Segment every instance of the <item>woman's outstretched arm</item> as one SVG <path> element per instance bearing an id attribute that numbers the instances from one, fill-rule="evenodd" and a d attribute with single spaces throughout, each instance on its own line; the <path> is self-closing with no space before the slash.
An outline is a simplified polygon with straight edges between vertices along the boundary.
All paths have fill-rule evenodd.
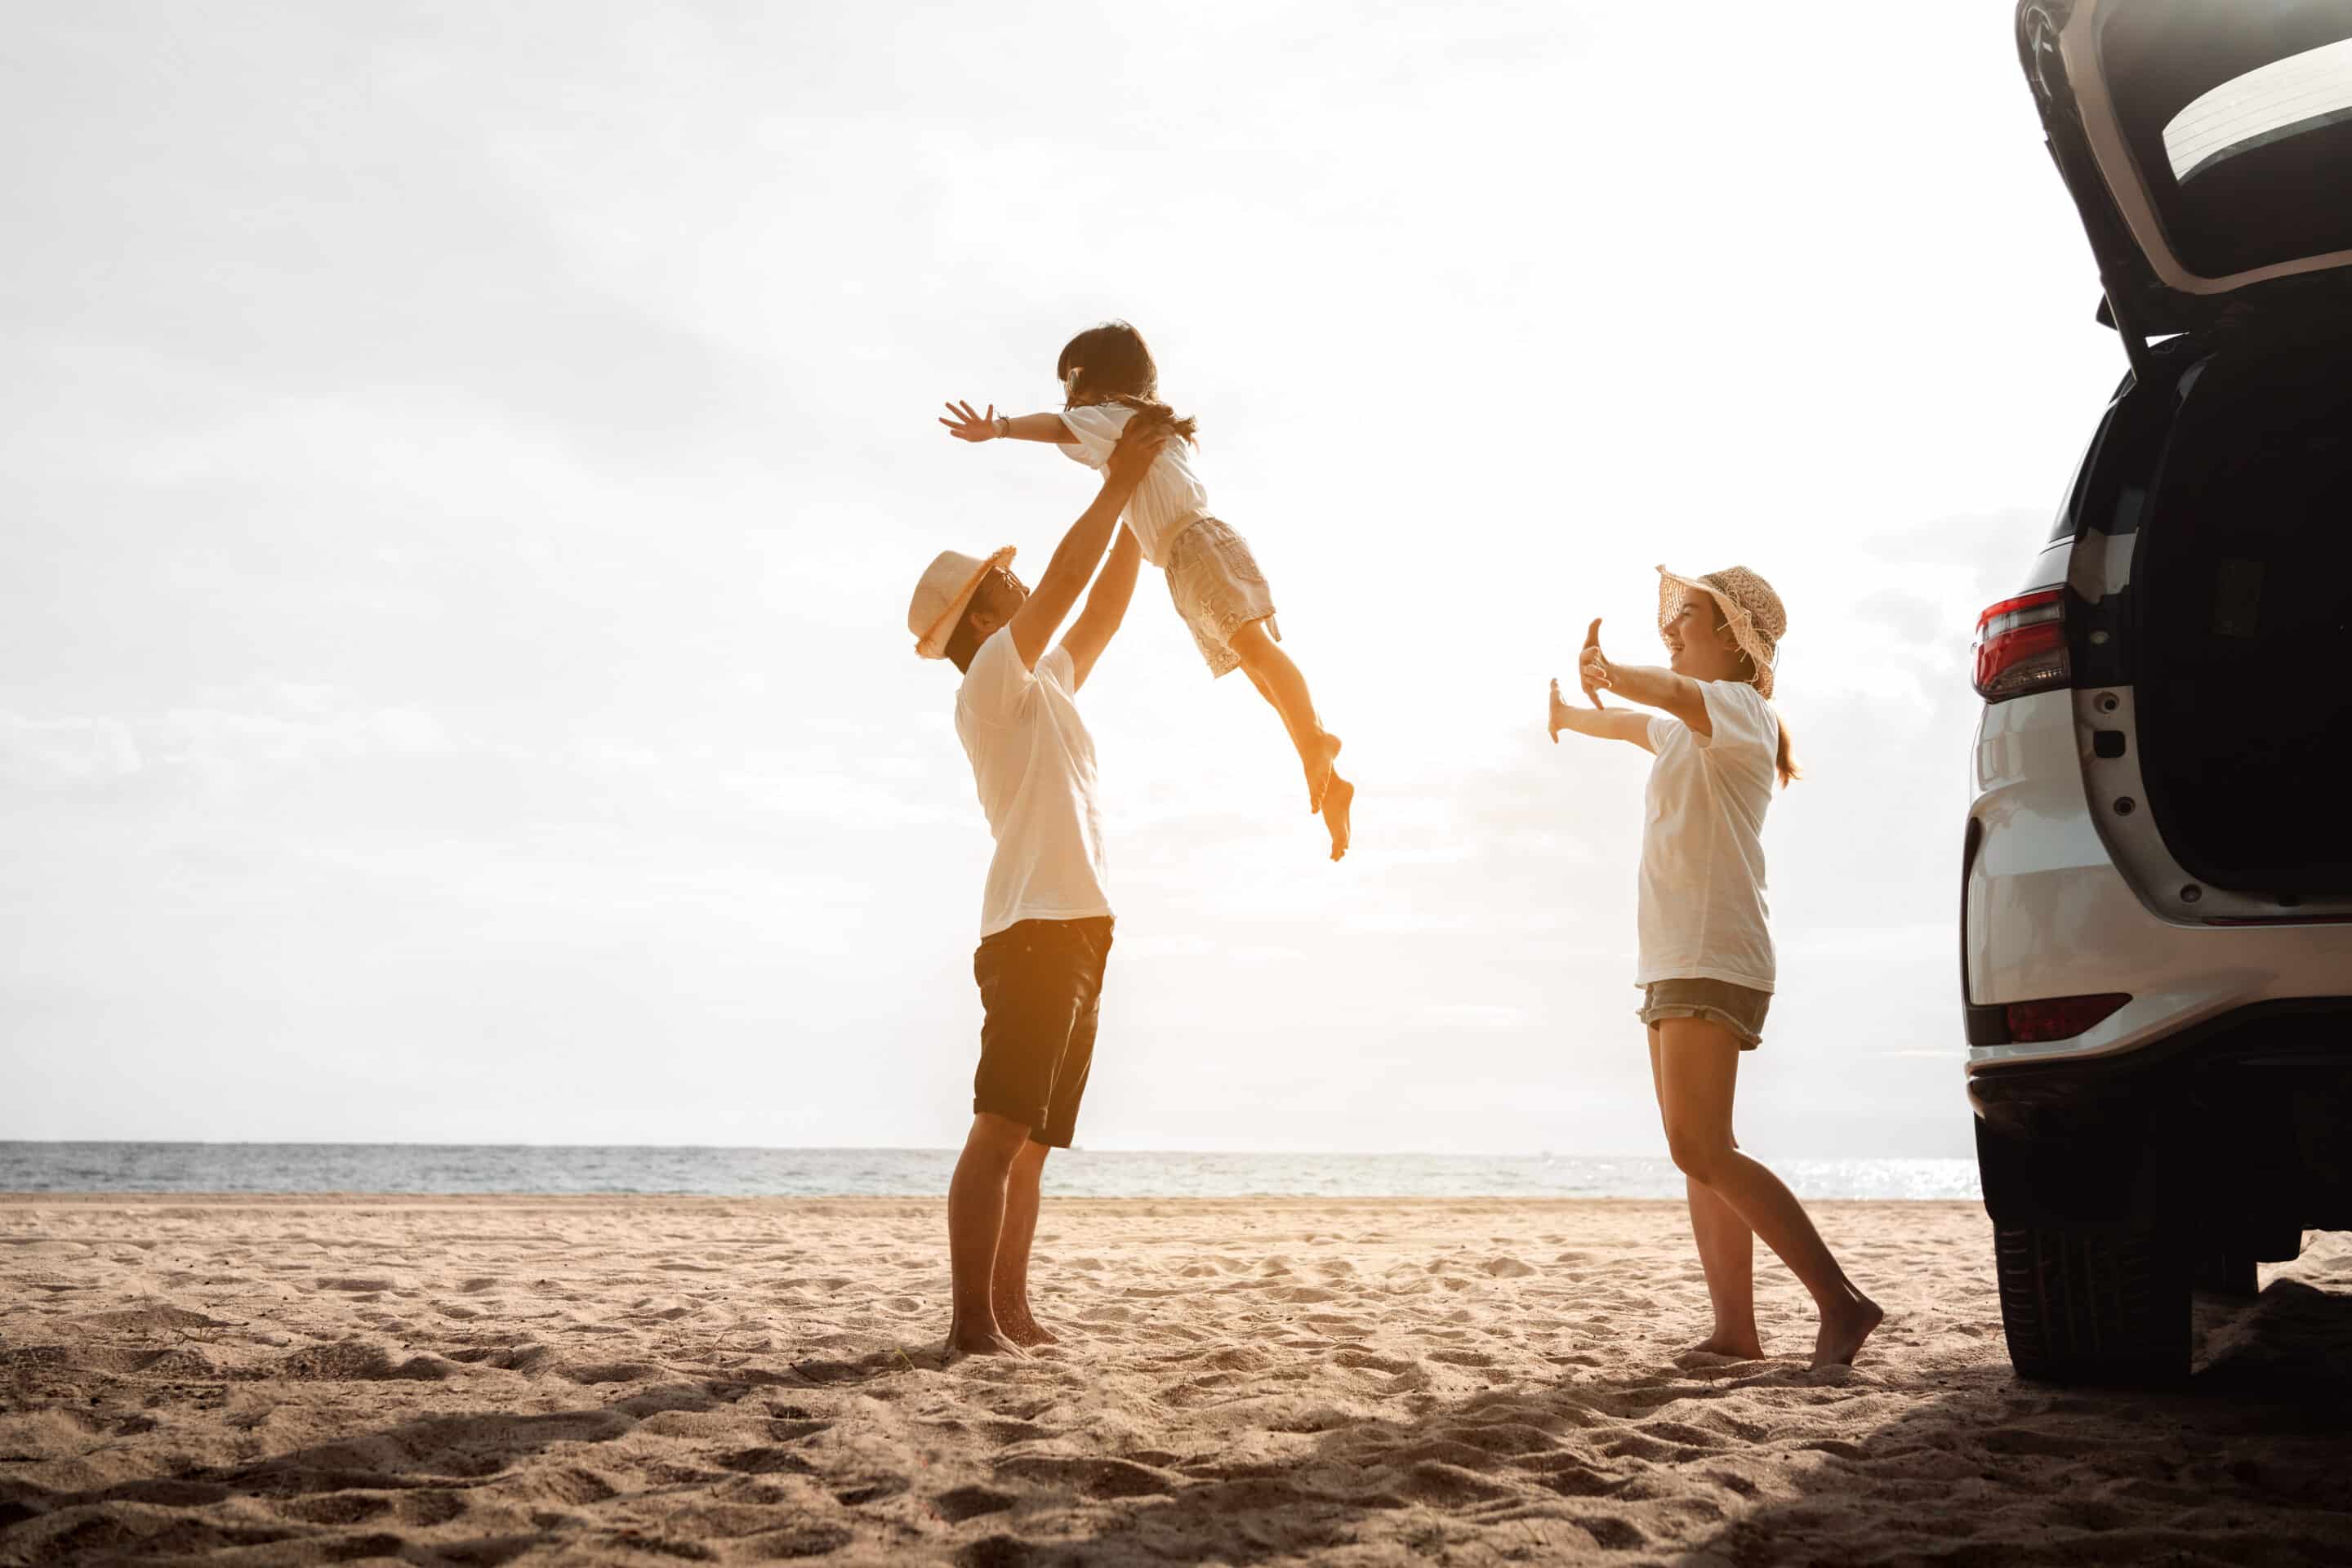
<path id="1" fill-rule="evenodd" d="M 1580 677 L 1585 691 L 1598 701 L 1597 691 L 1612 690 L 1626 701 L 1657 709 L 1680 721 L 1700 737 L 1711 736 L 1712 725 L 1700 683 L 1669 668 L 1618 665 L 1610 661 L 1599 647 L 1600 619 L 1592 623 L 1580 659 Z"/>
<path id="2" fill-rule="evenodd" d="M 1569 706 L 1561 698 L 1559 683 L 1555 678 L 1550 688 L 1549 733 L 1554 744 L 1563 728 L 1597 738 L 1621 740 L 1650 751 L 1647 716 L 1626 709 L 1580 709 Z"/>

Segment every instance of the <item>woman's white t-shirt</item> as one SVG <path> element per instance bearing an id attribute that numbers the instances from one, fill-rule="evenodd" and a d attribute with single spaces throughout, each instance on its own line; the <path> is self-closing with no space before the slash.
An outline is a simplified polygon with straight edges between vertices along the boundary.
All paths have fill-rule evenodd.
<path id="1" fill-rule="evenodd" d="M 1169 546 L 1192 522 L 1210 514 L 1205 489 L 1193 466 L 1194 452 L 1190 442 L 1173 438 L 1164 446 L 1129 503 L 1124 521 L 1136 538 L 1145 561 L 1164 568 Z M 1072 438 L 1059 447 L 1065 455 L 1097 471 L 1105 469 L 1125 426 L 1135 411 L 1123 404 L 1080 405 L 1060 411 L 1060 416 Z"/>
<path id="2" fill-rule="evenodd" d="M 1111 915 L 1102 828 L 1095 795 L 1097 754 L 1072 697 L 1073 657 L 1059 645 L 1039 658 L 1034 671 L 1024 667 L 1008 626 L 992 633 L 975 652 L 957 693 L 955 721 L 996 846 L 985 885 L 981 933 L 983 939 L 1022 920 L 1072 920 Z"/>
<path id="3" fill-rule="evenodd" d="M 1699 683 L 1713 732 L 1700 737 L 1679 720 L 1661 713 L 1649 719 L 1648 737 L 1654 757 L 1646 792 L 1646 816 L 1639 883 L 1639 952 L 1636 985 L 1679 978 L 1713 979 L 1770 993 L 1776 982 L 1760 831 L 1777 778 L 1778 718 L 1752 684 L 1716 680 Z"/>

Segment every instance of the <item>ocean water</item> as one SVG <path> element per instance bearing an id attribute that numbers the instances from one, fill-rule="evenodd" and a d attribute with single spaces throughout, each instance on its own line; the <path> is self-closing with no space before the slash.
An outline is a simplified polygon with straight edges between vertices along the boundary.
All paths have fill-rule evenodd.
<path id="1" fill-rule="evenodd" d="M 155 1193 L 676 1194 L 722 1196 L 940 1196 L 956 1154 L 947 1149 L 782 1149 L 681 1147 L 383 1144 L 287 1144 L 0 1142 L 0 1193 Z M 1046 1172 L 1049 1194 L 1107 1197 L 1360 1196 L 1369 1197 L 1681 1197 L 1683 1178 L 1664 1158 L 1549 1155 L 1184 1152 L 1077 1150 L 1056 1153 Z M 1773 1159 L 1774 1167 L 1802 1198 L 1973 1199 L 1979 1195 L 1975 1162 L 1964 1159 Z"/>

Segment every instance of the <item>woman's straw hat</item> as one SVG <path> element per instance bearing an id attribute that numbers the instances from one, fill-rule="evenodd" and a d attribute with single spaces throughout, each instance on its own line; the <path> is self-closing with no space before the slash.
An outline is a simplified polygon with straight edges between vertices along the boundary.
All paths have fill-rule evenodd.
<path id="1" fill-rule="evenodd" d="M 1751 659 L 1756 669 L 1755 686 L 1765 699 L 1772 697 L 1777 644 L 1786 631 L 1786 614 L 1779 596 L 1765 579 L 1746 566 L 1733 566 L 1696 578 L 1678 575 L 1659 564 L 1661 578 L 1658 622 L 1662 635 L 1681 612 L 1690 592 L 1704 592 L 1715 600 L 1741 648 Z"/>
<path id="2" fill-rule="evenodd" d="M 918 655 L 932 660 L 945 657 L 946 647 L 986 574 L 1013 561 L 1016 550 L 1008 545 L 983 560 L 951 551 L 941 552 L 922 574 L 911 599 L 908 619 L 908 629 L 916 636 Z"/>

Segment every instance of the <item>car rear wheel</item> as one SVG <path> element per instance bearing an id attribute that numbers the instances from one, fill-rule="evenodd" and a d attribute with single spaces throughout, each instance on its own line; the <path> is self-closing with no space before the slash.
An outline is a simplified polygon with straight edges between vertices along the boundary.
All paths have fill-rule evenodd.
<path id="1" fill-rule="evenodd" d="M 2038 1227 L 1995 1227 L 1997 1274 L 2005 1333 L 2012 1364 L 2023 1378 L 2057 1383 L 2167 1383 L 2186 1377 L 2190 1353 L 2190 1272 L 2183 1251 L 2161 1234 L 2147 1228 L 2074 1229 Z"/>

